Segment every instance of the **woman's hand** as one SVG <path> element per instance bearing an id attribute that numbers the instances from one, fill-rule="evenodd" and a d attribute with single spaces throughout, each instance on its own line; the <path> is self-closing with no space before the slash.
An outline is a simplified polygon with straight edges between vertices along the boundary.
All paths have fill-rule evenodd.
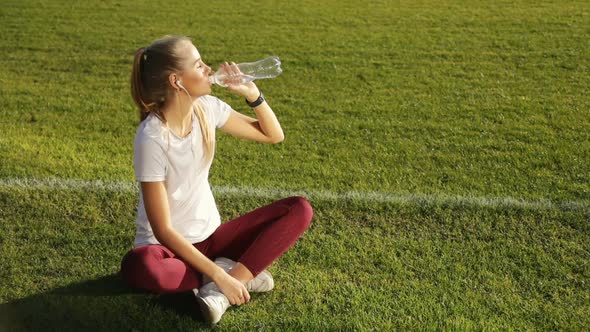
<path id="1" fill-rule="evenodd" d="M 227 84 L 227 88 L 230 92 L 238 94 L 245 97 L 248 101 L 252 102 L 256 100 L 260 95 L 259 90 L 254 82 L 241 83 L 239 78 L 242 73 L 234 62 L 229 63 L 225 62 L 220 66 L 219 71 L 224 72 L 227 76 L 225 83 Z M 236 79 L 232 80 L 232 77 L 236 77 Z"/>
<path id="2" fill-rule="evenodd" d="M 241 305 L 247 303 L 250 299 L 250 295 L 246 288 L 240 281 L 236 279 L 232 276 L 225 272 L 214 282 L 228 299 L 232 305 Z"/>

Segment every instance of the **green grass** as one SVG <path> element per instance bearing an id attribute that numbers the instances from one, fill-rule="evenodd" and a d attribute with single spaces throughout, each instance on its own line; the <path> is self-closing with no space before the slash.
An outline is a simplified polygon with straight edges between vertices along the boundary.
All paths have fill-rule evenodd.
<path id="1" fill-rule="evenodd" d="M 314 199 L 315 220 L 301 241 L 270 268 L 276 280 L 276 290 L 266 295 L 255 294 L 249 305 L 229 310 L 217 328 L 224 330 L 389 330 L 425 329 L 492 330 L 585 330 L 590 326 L 590 208 L 590 42 L 590 8 L 584 1 L 319 1 L 264 1 L 166 2 L 166 7 L 151 1 L 26 2 L 7 0 L 0 7 L 0 95 L 3 99 L 0 120 L 0 178 L 58 178 L 133 182 L 132 143 L 138 119 L 129 95 L 128 80 L 133 50 L 167 33 L 192 36 L 205 61 L 214 66 L 224 60 L 249 61 L 276 54 L 283 60 L 283 76 L 259 82 L 283 126 L 287 139 L 279 145 L 262 145 L 219 134 L 216 158 L 210 181 L 215 186 L 247 187 L 339 192 L 374 191 L 382 193 L 546 200 L 557 204 L 547 209 L 507 206 L 486 206 L 432 201 L 399 203 Z M 121 256 L 131 247 L 137 198 L 133 192 L 32 189 L 0 186 L 0 329 L 37 330 L 190 330 L 203 328 L 189 294 L 155 296 L 127 289 L 116 276 Z M 265 198 L 217 195 L 224 221 L 272 201 Z M 217 89 L 213 92 L 241 111 L 249 113 L 242 99 Z M 582 208 L 566 208 L 572 201 Z"/>

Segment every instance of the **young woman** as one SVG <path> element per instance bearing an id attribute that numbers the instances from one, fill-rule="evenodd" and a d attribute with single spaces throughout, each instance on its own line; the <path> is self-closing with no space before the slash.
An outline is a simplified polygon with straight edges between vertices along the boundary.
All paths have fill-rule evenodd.
<path id="1" fill-rule="evenodd" d="M 255 83 L 229 84 L 226 89 L 243 97 L 256 114 L 255 119 L 237 112 L 224 102 L 210 95 L 211 87 L 208 77 L 212 72 L 188 37 L 166 36 L 136 51 L 131 78 L 131 94 L 139 110 L 140 120 L 134 142 L 134 163 L 136 180 L 140 183 L 139 201 L 134 248 L 126 254 L 121 263 L 121 275 L 129 285 L 156 293 L 167 293 L 193 290 L 205 319 L 211 323 L 217 323 L 230 305 L 242 305 L 250 301 L 250 292 L 268 291 L 274 287 L 272 276 L 265 269 L 291 247 L 310 224 L 313 212 L 309 202 L 301 197 L 292 197 L 280 200 L 222 224 L 208 181 L 209 170 L 214 156 L 216 128 L 240 138 L 267 143 L 280 143 L 284 137 L 278 120 Z M 239 70 L 234 63 L 224 63 L 219 68 L 229 75 L 238 74 Z"/>

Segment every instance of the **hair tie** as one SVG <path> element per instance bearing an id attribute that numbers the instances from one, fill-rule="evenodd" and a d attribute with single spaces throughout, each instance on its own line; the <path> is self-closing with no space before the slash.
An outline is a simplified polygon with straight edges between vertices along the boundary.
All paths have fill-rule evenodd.
<path id="1" fill-rule="evenodd" d="M 139 69 L 140 73 L 144 74 L 145 72 L 145 68 L 147 64 L 147 60 L 148 54 L 147 55 L 148 47 L 143 47 L 142 55 L 141 55 L 139 63 Z"/>

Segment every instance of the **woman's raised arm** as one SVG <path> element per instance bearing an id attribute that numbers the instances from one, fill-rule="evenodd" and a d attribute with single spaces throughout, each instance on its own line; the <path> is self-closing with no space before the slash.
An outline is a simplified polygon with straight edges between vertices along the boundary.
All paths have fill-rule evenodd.
<path id="1" fill-rule="evenodd" d="M 236 137 L 242 138 L 254 141 L 275 144 L 284 141 L 284 135 L 280 124 L 273 111 L 266 101 L 261 102 L 263 103 L 258 103 L 253 109 L 256 114 L 256 119 L 250 117 L 240 113 L 233 111 L 225 124 L 219 129 Z M 250 103 L 257 101 L 262 96 L 258 88 L 254 82 L 250 82 L 243 84 L 232 84 L 228 82 L 227 89 L 233 93 L 241 95 Z M 238 75 L 240 72 L 236 64 L 232 62 L 231 64 L 225 63 L 220 67 L 220 70 Z"/>
<path id="2" fill-rule="evenodd" d="M 237 137 L 259 142 L 274 144 L 282 142 L 284 139 L 284 135 L 279 122 L 269 105 L 265 102 L 255 108 L 257 119 L 252 118 L 233 110 L 224 126 L 219 129 L 236 137 Z"/>

